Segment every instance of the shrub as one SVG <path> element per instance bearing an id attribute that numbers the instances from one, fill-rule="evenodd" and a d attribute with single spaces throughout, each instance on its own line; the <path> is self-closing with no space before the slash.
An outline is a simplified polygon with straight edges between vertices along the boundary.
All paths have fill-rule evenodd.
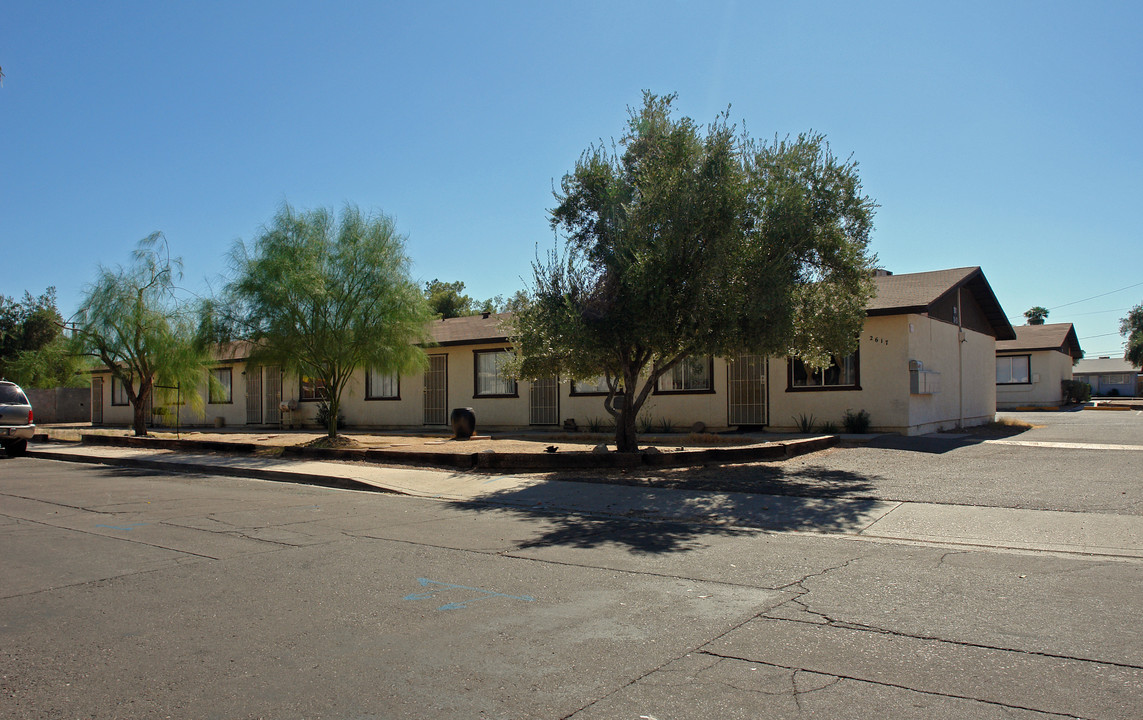
<path id="1" fill-rule="evenodd" d="M 586 420 L 589 433 L 599 433 L 603 431 L 606 425 L 603 419 L 599 417 L 591 417 Z"/>
<path id="2" fill-rule="evenodd" d="M 662 433 L 668 433 L 673 432 L 674 424 L 671 419 L 665 417 L 658 420 L 657 427 L 658 431 Z"/>
<path id="3" fill-rule="evenodd" d="M 327 401 L 323 401 L 319 402 L 316 409 L 315 421 L 323 428 L 328 427 L 330 416 L 330 407 Z M 339 428 L 347 427 L 344 416 L 339 410 L 337 420 L 337 424 Z"/>
<path id="4" fill-rule="evenodd" d="M 800 415 L 792 417 L 798 430 L 803 433 L 812 433 L 816 425 L 816 418 L 811 414 L 807 416 L 804 412 Z"/>
<path id="5" fill-rule="evenodd" d="M 825 421 L 820 424 L 818 431 L 825 434 L 835 434 L 839 432 L 839 426 L 837 423 L 830 421 Z"/>
<path id="6" fill-rule="evenodd" d="M 654 422 L 652 418 L 648 416 L 642 416 L 637 419 L 638 432 L 642 434 L 649 434 L 654 428 Z"/>
<path id="7" fill-rule="evenodd" d="M 1082 403 L 1091 400 L 1091 386 L 1086 382 L 1074 380 L 1061 380 L 1065 403 Z"/>
<path id="8" fill-rule="evenodd" d="M 855 413 L 851 410 L 846 410 L 843 419 L 843 425 L 847 433 L 854 434 L 863 434 L 869 432 L 871 425 L 871 419 L 869 413 L 864 409 Z"/>

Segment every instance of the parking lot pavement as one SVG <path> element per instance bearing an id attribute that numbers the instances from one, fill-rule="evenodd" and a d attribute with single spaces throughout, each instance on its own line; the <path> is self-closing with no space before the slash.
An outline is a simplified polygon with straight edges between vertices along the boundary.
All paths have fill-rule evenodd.
<path id="1" fill-rule="evenodd" d="M 1024 441 L 1087 444 L 1120 445 L 1143 447 L 1143 408 L 1119 411 L 1075 410 L 1056 412 L 999 412 L 998 417 L 1002 419 L 1007 418 L 1032 423 L 1035 427 L 1011 439 Z"/>

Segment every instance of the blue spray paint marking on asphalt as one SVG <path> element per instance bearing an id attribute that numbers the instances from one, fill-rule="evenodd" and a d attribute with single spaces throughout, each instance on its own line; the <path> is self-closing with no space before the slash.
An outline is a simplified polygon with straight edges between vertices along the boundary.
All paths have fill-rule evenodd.
<path id="1" fill-rule="evenodd" d="M 106 528 L 124 531 L 129 531 L 136 527 L 143 526 L 147 525 L 149 523 L 133 523 L 126 526 L 114 526 L 101 524 L 94 526 L 97 527 Z"/>
<path id="2" fill-rule="evenodd" d="M 436 609 L 440 610 L 452 610 L 464 608 L 470 603 L 479 600 L 494 597 L 513 599 L 528 602 L 534 602 L 534 598 L 530 596 L 514 596 L 478 588 L 436 581 L 425 578 L 418 578 L 419 585 L 430 589 L 425 592 L 415 593 L 405 596 L 403 600 L 422 600 L 434 598 L 438 593 L 453 590 L 462 590 L 468 592 L 478 593 L 477 597 L 459 602 L 446 603 Z"/>

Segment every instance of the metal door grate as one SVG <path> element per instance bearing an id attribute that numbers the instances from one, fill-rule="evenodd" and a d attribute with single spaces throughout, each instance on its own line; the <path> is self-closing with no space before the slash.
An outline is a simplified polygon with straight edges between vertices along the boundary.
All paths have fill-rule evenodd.
<path id="1" fill-rule="evenodd" d="M 537 380 L 531 383 L 530 396 L 530 425 L 559 425 L 559 415 L 558 379 L 554 377 Z"/>
<path id="2" fill-rule="evenodd" d="M 267 424 L 278 424 L 282 421 L 280 405 L 282 398 L 282 375 L 279 366 L 265 366 L 263 370 L 264 421 Z"/>
<path id="3" fill-rule="evenodd" d="M 429 365 L 425 372 L 424 381 L 424 397 L 423 422 L 427 425 L 448 425 L 447 392 L 447 355 L 430 355 L 429 360 Z"/>
<path id="4" fill-rule="evenodd" d="M 99 425 L 103 423 L 103 378 L 93 378 L 91 392 L 91 421 L 93 425 Z"/>
<path id="5" fill-rule="evenodd" d="M 245 373 L 246 391 L 246 424 L 257 425 L 262 425 L 262 368 L 258 366 L 248 366 Z"/>
<path id="6" fill-rule="evenodd" d="M 728 404 L 728 424 L 732 426 L 743 425 L 765 425 L 767 421 L 766 392 L 766 358 L 758 355 L 743 355 L 727 362 Z"/>

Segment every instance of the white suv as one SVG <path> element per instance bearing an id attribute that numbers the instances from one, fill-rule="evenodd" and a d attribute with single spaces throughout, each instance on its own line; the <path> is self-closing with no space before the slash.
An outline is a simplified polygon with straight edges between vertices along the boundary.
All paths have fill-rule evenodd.
<path id="1" fill-rule="evenodd" d="M 34 436 L 33 412 L 30 403 L 21 388 L 14 383 L 7 381 L 0 381 L 0 444 L 10 457 L 20 455 L 26 451 L 27 443 Z"/>

